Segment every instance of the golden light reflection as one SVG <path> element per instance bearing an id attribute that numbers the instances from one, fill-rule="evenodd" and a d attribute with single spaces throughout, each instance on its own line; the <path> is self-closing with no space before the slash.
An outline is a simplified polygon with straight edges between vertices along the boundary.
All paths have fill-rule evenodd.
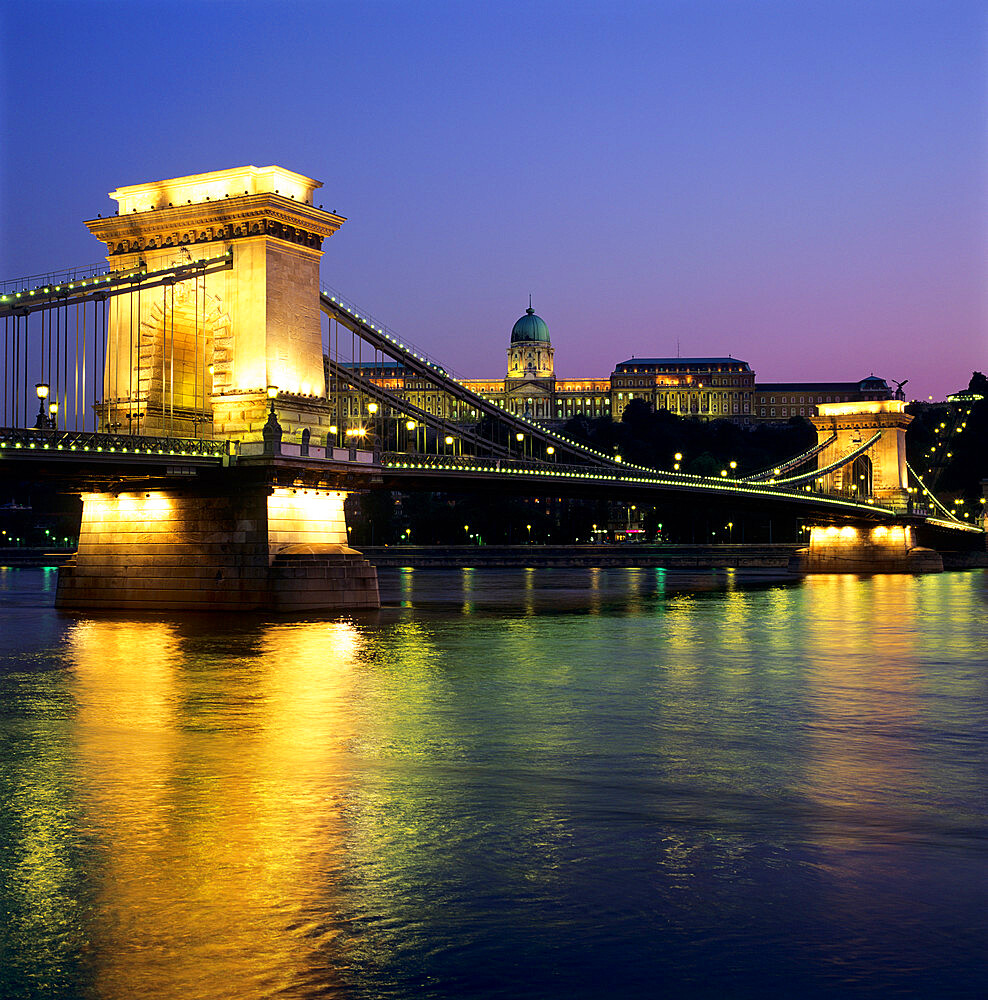
<path id="1" fill-rule="evenodd" d="M 81 796 L 86 822 L 99 846 L 99 887 L 89 953 L 98 995 L 113 998 L 180 996 L 241 997 L 279 992 L 296 986 L 326 961 L 316 953 L 327 943 L 305 932 L 311 911 L 332 912 L 332 872 L 339 869 L 351 745 L 358 731 L 352 707 L 352 670 L 360 643 L 351 624 L 331 623 L 270 627 L 251 638 L 231 635 L 226 656 L 202 655 L 202 638 L 174 623 L 82 621 L 68 634 L 77 712 L 75 741 L 81 772 L 89 777 Z"/>

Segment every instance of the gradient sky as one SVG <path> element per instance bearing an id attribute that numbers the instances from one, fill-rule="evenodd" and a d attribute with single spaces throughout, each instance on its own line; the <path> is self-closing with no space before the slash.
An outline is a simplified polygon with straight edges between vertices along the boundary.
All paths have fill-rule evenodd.
<path id="1" fill-rule="evenodd" d="M 4 2 L 0 16 L 0 279 L 97 261 L 101 250 L 81 221 L 115 209 L 105 193 L 122 185 L 247 164 L 278 164 L 324 181 L 316 200 L 350 220 L 326 245 L 323 280 L 463 376 L 504 376 L 508 334 L 532 292 L 537 312 L 549 323 L 560 377 L 604 376 L 630 355 L 732 355 L 748 360 L 760 380 L 909 378 L 909 395 L 942 397 L 988 366 L 988 196 L 988 5 L 956 0 L 654 0 L 650 3 L 432 2 L 276 3 Z"/>

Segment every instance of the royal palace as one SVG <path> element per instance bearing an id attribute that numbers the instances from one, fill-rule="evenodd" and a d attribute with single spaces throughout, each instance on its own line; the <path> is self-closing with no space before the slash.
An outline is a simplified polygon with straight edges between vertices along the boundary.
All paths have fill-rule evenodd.
<path id="1" fill-rule="evenodd" d="M 745 425 L 817 415 L 817 404 L 893 398 L 886 380 L 873 375 L 856 382 L 796 382 L 759 384 L 748 362 L 732 357 L 692 357 L 632 358 L 618 363 L 609 376 L 565 379 L 555 376 L 553 348 L 547 324 L 530 306 L 511 329 L 505 377 L 463 380 L 463 385 L 509 412 L 548 424 L 563 424 L 574 416 L 619 418 L 632 400 L 643 400 L 653 409 L 706 421 L 722 419 Z M 478 421 L 477 411 L 446 395 L 402 366 L 389 363 L 352 363 L 352 369 L 390 392 L 395 393 L 421 409 L 457 424 Z M 366 401 L 354 390 L 342 387 L 337 397 L 337 418 L 343 427 L 363 417 Z"/>

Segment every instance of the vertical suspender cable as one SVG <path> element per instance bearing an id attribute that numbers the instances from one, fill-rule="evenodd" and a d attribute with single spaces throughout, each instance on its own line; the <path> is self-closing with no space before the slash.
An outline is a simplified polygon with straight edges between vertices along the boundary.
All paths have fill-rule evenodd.
<path id="1" fill-rule="evenodd" d="M 171 324 L 170 347 L 170 371 L 169 375 L 170 389 L 170 411 L 169 436 L 174 437 L 174 334 L 174 278 L 171 283 Z"/>
<path id="2" fill-rule="evenodd" d="M 9 422 L 8 411 L 10 400 L 10 393 L 6 381 L 9 376 L 8 348 L 9 328 L 9 317 L 5 315 L 4 322 L 4 338 L 3 369 L 5 381 L 4 388 L 3 417 L 4 426 L 12 426 L 12 422 Z"/>
<path id="3" fill-rule="evenodd" d="M 134 395 L 136 399 L 137 411 L 137 433 L 140 434 L 141 411 L 141 358 L 140 353 L 141 347 L 140 340 L 142 324 L 141 298 L 142 282 L 142 272 L 139 277 L 137 296 L 136 345 L 136 355 L 132 345 L 131 369 L 136 372 L 136 383 Z M 141 266 L 139 262 L 139 271 Z M 134 405 L 132 401 L 132 410 Z"/>
<path id="4" fill-rule="evenodd" d="M 133 351 L 134 345 L 133 341 L 134 323 L 133 281 L 131 281 L 131 290 L 128 294 L 128 309 L 129 319 L 128 342 L 128 433 L 133 435 L 134 394 L 133 387 Z"/>
<path id="5" fill-rule="evenodd" d="M 85 430 L 86 416 L 85 389 L 86 355 L 86 322 L 87 318 L 86 309 L 86 301 L 84 297 L 81 304 L 77 309 L 77 356 L 76 360 L 77 374 L 77 398 L 76 409 L 78 414 L 81 400 L 81 427 L 78 426 L 79 422 L 77 417 L 77 429 Z M 79 342 L 79 330 L 81 322 L 81 365 L 80 365 Z"/>
<path id="6" fill-rule="evenodd" d="M 199 435 L 200 406 L 199 399 L 199 308 L 198 304 L 199 298 L 199 283 L 198 274 L 194 274 L 195 286 L 194 311 L 195 309 L 194 332 L 193 389 L 193 436 L 198 439 Z"/>
<path id="7" fill-rule="evenodd" d="M 18 382 L 20 355 L 19 345 L 20 340 L 19 321 L 15 315 L 14 344 L 14 362 L 13 377 L 12 381 L 14 394 L 14 424 L 17 425 L 18 416 L 17 412 L 18 404 Z"/>
<path id="8" fill-rule="evenodd" d="M 55 366 L 55 376 L 54 397 L 57 407 L 54 416 L 54 425 L 57 430 L 59 418 L 64 419 L 64 400 L 59 397 L 64 394 L 64 356 L 67 337 L 63 328 L 63 312 L 56 304 L 54 308 L 56 323 Z"/>
<path id="9" fill-rule="evenodd" d="M 73 430 L 78 431 L 79 391 L 79 375 L 80 371 L 79 356 L 79 337 L 80 307 L 78 303 L 75 308 L 75 343 L 74 366 L 74 399 Z"/>
<path id="10" fill-rule="evenodd" d="M 167 283 L 161 287 L 163 292 L 162 307 L 161 355 L 161 413 L 160 420 L 161 426 L 158 433 L 164 437 L 164 421 L 166 401 L 165 370 L 166 370 L 165 359 L 166 341 L 168 317 L 167 302 Z"/>

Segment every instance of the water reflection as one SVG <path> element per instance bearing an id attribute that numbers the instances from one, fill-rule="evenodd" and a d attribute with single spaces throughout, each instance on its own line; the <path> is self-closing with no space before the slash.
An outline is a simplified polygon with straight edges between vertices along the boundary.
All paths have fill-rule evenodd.
<path id="1" fill-rule="evenodd" d="M 272 626 L 251 635 L 228 635 L 221 656 L 205 654 L 201 636 L 168 624 L 88 621 L 70 630 L 68 657 L 77 707 L 74 741 L 80 775 L 81 820 L 95 847 L 101 877 L 88 930 L 93 983 L 100 996 L 181 996 L 239 997 L 278 991 L 299 982 L 314 965 L 325 970 L 321 936 L 313 931 L 313 907 L 332 922 L 333 877 L 341 865 L 344 805 L 349 791 L 348 748 L 355 738 L 350 685 L 357 643 L 354 627 L 339 623 L 306 627 Z"/>
<path id="2" fill-rule="evenodd" d="M 389 606 L 380 615 L 293 623 L 229 617 L 134 621 L 64 618 L 37 608 L 57 642 L 18 625 L 24 609 L 0 606 L 0 626 L 19 632 L 0 678 L 4 754 L 0 761 L 4 907 L 15 958 L 0 970 L 0 991 L 100 997 L 547 996 L 652 995 L 659 980 L 680 995 L 734 995 L 852 995 L 863 981 L 890 990 L 970 981 L 984 898 L 969 874 L 983 858 L 986 684 L 983 637 L 988 615 L 979 578 L 816 577 L 799 584 L 751 583 L 741 575 L 616 569 L 580 572 L 504 571 L 399 572 L 382 578 Z"/>

